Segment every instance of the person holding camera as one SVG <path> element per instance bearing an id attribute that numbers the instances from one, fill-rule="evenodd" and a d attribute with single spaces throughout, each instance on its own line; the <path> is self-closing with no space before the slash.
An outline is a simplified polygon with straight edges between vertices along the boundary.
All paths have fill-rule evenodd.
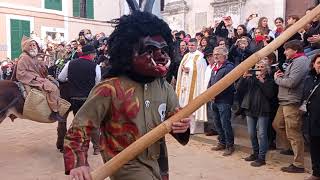
<path id="1" fill-rule="evenodd" d="M 239 65 L 239 64 L 250 56 L 252 55 L 252 53 L 249 47 L 250 40 L 248 37 L 244 36 L 237 40 L 235 44 L 231 46 L 229 55 L 228 56 L 228 60 L 233 63 L 234 63 L 235 66 Z M 234 97 L 234 100 L 232 109 L 236 116 L 242 115 L 244 119 L 245 114 L 243 109 L 241 107 L 242 100 L 244 96 L 244 92 L 240 92 L 236 90 Z M 238 83 L 239 82 L 236 82 L 236 87 Z"/>
<path id="2" fill-rule="evenodd" d="M 304 102 L 302 106 L 300 106 L 300 110 L 305 111 L 304 118 L 305 116 L 304 126 L 305 134 L 307 134 L 309 138 L 310 142 L 310 150 L 312 166 L 313 173 L 310 177 L 305 180 L 320 180 L 320 156 L 319 152 L 320 148 L 320 112 L 319 114 L 320 94 L 320 54 L 317 54 L 312 60 L 310 64 L 310 69 L 309 73 L 305 81 L 303 101 Z"/>
<path id="3" fill-rule="evenodd" d="M 299 109 L 302 98 L 304 84 L 304 80 L 307 74 L 309 61 L 303 52 L 304 51 L 303 46 L 301 41 L 297 40 L 293 40 L 284 44 L 286 58 L 287 58 L 288 65 L 283 73 L 280 69 L 274 75 L 274 80 L 279 86 L 278 98 L 279 100 L 279 107 L 275 118 L 273 124 L 273 126 L 277 133 L 278 137 L 282 139 L 283 145 L 285 150 L 280 152 L 281 154 L 290 155 L 290 144 L 293 151 L 294 157 L 293 162 L 290 166 L 281 168 L 282 171 L 292 173 L 304 173 L 304 140 L 302 134 L 302 118 L 301 113 Z"/>
<path id="4" fill-rule="evenodd" d="M 266 60 L 262 60 L 257 63 L 255 67 L 257 69 L 252 69 L 245 73 L 238 83 L 238 91 L 243 93 L 244 97 L 241 106 L 244 110 L 246 115 L 248 130 L 250 137 L 253 150 L 253 154 L 245 158 L 245 161 L 253 161 L 250 166 L 258 167 L 262 166 L 266 164 L 265 160 L 268 147 L 268 127 L 270 119 L 271 111 L 272 107 L 271 106 L 272 99 L 275 99 L 277 94 L 275 90 L 276 86 L 272 77 L 271 78 L 270 65 Z"/>
<path id="5" fill-rule="evenodd" d="M 231 16 L 225 16 L 216 28 L 215 32 L 215 36 L 216 34 L 218 40 L 221 39 L 225 39 L 226 44 L 227 46 L 231 46 L 234 42 L 234 39 L 237 31 L 238 30 L 233 27 L 233 22 Z"/>
<path id="6" fill-rule="evenodd" d="M 246 59 L 253 54 L 249 47 L 250 40 L 248 37 L 244 36 L 240 38 L 236 41 L 236 43 L 231 46 L 229 55 L 228 56 L 229 61 L 233 63 L 234 63 L 235 66 L 239 65 L 242 61 Z"/>

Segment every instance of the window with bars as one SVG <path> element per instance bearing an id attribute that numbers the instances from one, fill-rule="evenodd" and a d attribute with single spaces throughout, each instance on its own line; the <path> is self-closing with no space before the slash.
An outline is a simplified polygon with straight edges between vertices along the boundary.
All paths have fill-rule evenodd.
<path id="1" fill-rule="evenodd" d="M 45 9 L 50 9 L 62 11 L 62 0 L 45 0 Z"/>
<path id="2" fill-rule="evenodd" d="M 73 0 L 73 16 L 76 17 L 80 17 L 85 18 L 94 19 L 94 0 Z"/>

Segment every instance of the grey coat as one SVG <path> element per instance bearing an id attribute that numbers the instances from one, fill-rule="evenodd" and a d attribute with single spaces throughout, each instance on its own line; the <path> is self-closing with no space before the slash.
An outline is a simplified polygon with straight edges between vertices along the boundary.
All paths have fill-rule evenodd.
<path id="1" fill-rule="evenodd" d="M 279 92 L 278 94 L 279 104 L 284 105 L 294 104 L 298 104 L 302 102 L 301 101 L 303 94 L 304 80 L 306 76 L 309 69 L 309 67 L 308 67 L 310 63 L 309 59 L 305 56 L 300 56 L 300 57 L 293 59 L 290 64 L 286 69 L 284 73 L 284 76 L 282 77 L 275 78 L 275 83 L 279 85 Z"/>

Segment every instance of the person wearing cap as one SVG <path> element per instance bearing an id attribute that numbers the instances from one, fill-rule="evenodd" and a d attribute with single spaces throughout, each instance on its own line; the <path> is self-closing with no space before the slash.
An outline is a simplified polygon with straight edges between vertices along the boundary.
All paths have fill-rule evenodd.
<path id="1" fill-rule="evenodd" d="M 70 90 L 71 108 L 74 114 L 76 114 L 80 108 L 85 102 L 92 88 L 101 81 L 101 70 L 99 66 L 93 61 L 96 55 L 96 50 L 93 45 L 86 45 L 82 47 L 82 55 L 77 59 L 72 60 L 67 63 L 62 70 L 58 77 L 58 81 L 64 82 L 68 81 L 70 85 Z M 98 154 L 100 150 L 99 145 L 99 133 L 98 129 L 95 129 L 91 136 L 94 149 L 94 155 Z"/>

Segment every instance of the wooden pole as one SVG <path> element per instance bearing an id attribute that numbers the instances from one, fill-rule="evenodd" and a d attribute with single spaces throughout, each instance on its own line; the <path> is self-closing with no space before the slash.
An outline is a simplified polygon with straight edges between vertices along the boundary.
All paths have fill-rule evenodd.
<path id="1" fill-rule="evenodd" d="M 136 141 L 102 166 L 91 173 L 93 180 L 103 180 L 113 174 L 127 162 L 135 158 L 138 154 L 142 153 L 145 149 L 157 141 L 171 131 L 170 127 L 172 123 L 178 121 L 183 118 L 187 117 L 203 105 L 209 101 L 228 87 L 233 83 L 260 60 L 268 55 L 274 51 L 289 39 L 293 35 L 305 26 L 307 23 L 312 21 L 320 12 L 320 5 L 319 5 L 284 32 L 278 37 L 264 48 L 257 52 L 252 55 L 239 65 L 222 79 L 215 84 L 206 91 L 199 96 L 194 99 L 189 104 L 176 114 L 158 126 L 154 129 L 143 136 Z"/>

